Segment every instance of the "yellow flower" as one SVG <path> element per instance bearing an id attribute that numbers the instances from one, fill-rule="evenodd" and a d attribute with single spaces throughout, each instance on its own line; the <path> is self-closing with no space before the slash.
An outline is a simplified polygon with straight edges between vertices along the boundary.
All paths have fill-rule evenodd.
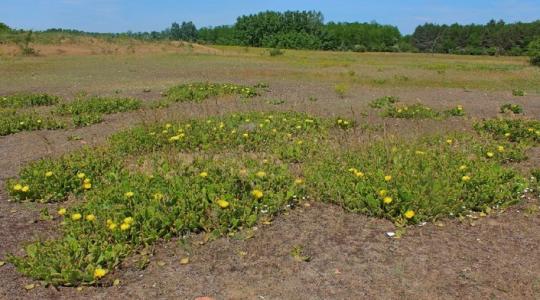
<path id="1" fill-rule="evenodd" d="M 414 217 L 415 216 L 415 212 L 412 210 L 407 210 L 404 214 L 405 218 L 410 219 Z"/>
<path id="2" fill-rule="evenodd" d="M 130 228 L 130 224 L 124 223 L 123 222 L 120 226 L 120 229 L 123 231 L 125 231 L 129 229 Z"/>
<path id="3" fill-rule="evenodd" d="M 459 171 L 460 169 L 462 171 L 467 169 L 467 166 L 466 165 L 462 165 L 459 167 Z"/>
<path id="4" fill-rule="evenodd" d="M 304 183 L 304 180 L 302 178 L 299 178 L 295 179 L 294 183 L 297 185 L 300 185 Z"/>
<path id="5" fill-rule="evenodd" d="M 91 188 L 92 186 L 92 184 L 88 182 L 89 183 L 84 183 L 83 186 L 83 188 L 87 190 Z"/>
<path id="6" fill-rule="evenodd" d="M 509 137 L 512 135 L 509 133 L 505 133 L 504 135 L 505 137 Z"/>
<path id="7" fill-rule="evenodd" d="M 466 175 L 462 177 L 462 181 L 466 182 L 470 181 L 471 177 Z"/>
<path id="8" fill-rule="evenodd" d="M 249 137 L 249 134 L 248 133 L 244 133 L 243 136 L 245 138 Z"/>
<path id="9" fill-rule="evenodd" d="M 392 176 L 388 175 L 384 177 L 384 180 L 388 182 L 392 180 Z"/>
<path id="10" fill-rule="evenodd" d="M 462 105 L 458 105 L 457 108 L 459 110 L 463 110 L 463 109 Z"/>
<path id="11" fill-rule="evenodd" d="M 171 142 L 180 140 L 181 136 L 180 135 L 176 135 L 169 138 L 170 143 Z"/>
<path id="12" fill-rule="evenodd" d="M 260 178 L 262 178 L 266 176 L 266 172 L 262 171 L 260 171 L 256 173 L 256 176 Z"/>
<path id="13" fill-rule="evenodd" d="M 107 270 L 102 268 L 96 268 L 94 271 L 94 277 L 95 279 L 99 279 L 103 277 L 107 274 Z"/>
<path id="14" fill-rule="evenodd" d="M 68 211 L 64 208 L 60 208 L 57 213 L 59 214 L 57 215 L 64 216 L 66 213 Z"/>
<path id="15" fill-rule="evenodd" d="M 29 187 L 30 186 L 26 185 L 22 187 L 21 190 L 23 192 L 28 192 L 29 191 Z"/>
<path id="16" fill-rule="evenodd" d="M 502 146 L 498 146 L 497 148 L 498 152 L 502 152 L 501 153 L 505 151 L 505 148 Z"/>
<path id="17" fill-rule="evenodd" d="M 86 178 L 84 177 L 86 176 L 85 173 L 81 173 L 83 172 L 79 173 L 78 172 L 77 177 L 80 179 Z"/>
<path id="18" fill-rule="evenodd" d="M 22 190 L 22 186 L 21 184 L 17 184 L 13 186 L 13 190 L 18 191 Z"/>
<path id="19" fill-rule="evenodd" d="M 423 151 L 418 151 L 418 150 L 414 152 L 418 155 L 425 155 L 425 152 Z"/>
<path id="20" fill-rule="evenodd" d="M 87 215 L 86 215 L 85 219 L 90 222 L 92 222 L 96 220 L 96 219 L 95 215 L 91 214 Z"/>
<path id="21" fill-rule="evenodd" d="M 165 129 L 166 127 L 167 129 L 172 127 L 172 125 L 168 123 L 165 125 Z"/>
<path id="22" fill-rule="evenodd" d="M 351 172 L 356 172 L 359 171 L 355 168 L 349 168 L 348 171 Z"/>
<path id="23" fill-rule="evenodd" d="M 227 201 L 222 199 L 218 199 L 217 202 L 218 206 L 224 209 L 228 207 L 229 207 L 230 203 Z"/>
<path id="24" fill-rule="evenodd" d="M 158 201 L 162 200 L 164 196 L 162 195 L 164 194 L 159 193 L 155 193 L 153 196 L 154 200 Z"/>
<path id="25" fill-rule="evenodd" d="M 383 189 L 379 191 L 378 194 L 382 197 L 386 196 L 387 195 L 387 191 Z"/>
<path id="26" fill-rule="evenodd" d="M 446 142 L 447 144 L 451 145 L 453 142 L 453 140 L 451 139 L 447 139 Z"/>
<path id="27" fill-rule="evenodd" d="M 359 171 L 355 171 L 354 173 L 356 177 L 361 177 L 359 178 L 364 177 L 364 173 Z"/>
<path id="28" fill-rule="evenodd" d="M 263 193 L 261 190 L 256 189 L 252 191 L 251 194 L 255 199 L 259 199 L 263 197 L 264 194 Z"/>
<path id="29" fill-rule="evenodd" d="M 208 173 L 203 171 L 204 172 L 202 172 L 198 175 L 203 178 L 204 178 L 208 177 Z"/>
<path id="30" fill-rule="evenodd" d="M 131 217 L 126 217 L 125 219 L 124 217 L 123 223 L 130 224 L 132 224 L 134 221 L 135 220 Z"/>
<path id="31" fill-rule="evenodd" d="M 339 124 L 343 123 L 343 120 L 339 119 L 337 121 L 338 125 Z"/>
<path id="32" fill-rule="evenodd" d="M 390 197 L 385 197 L 383 200 L 383 201 L 385 204 L 389 204 L 394 200 Z"/>
<path id="33" fill-rule="evenodd" d="M 86 183 L 90 183 L 91 181 L 91 179 L 90 178 L 86 178 L 86 180 L 85 178 L 83 182 Z"/>
<path id="34" fill-rule="evenodd" d="M 75 221 L 80 220 L 82 216 L 80 213 L 76 213 L 71 215 L 71 219 Z"/>
<path id="35" fill-rule="evenodd" d="M 128 192 L 127 192 L 123 195 L 127 198 L 130 198 L 134 196 L 134 193 L 130 191 Z"/>
<path id="36" fill-rule="evenodd" d="M 494 153 L 492 152 L 487 152 L 486 155 L 488 158 L 492 158 L 494 155 Z"/>
<path id="37" fill-rule="evenodd" d="M 45 177 L 51 177 L 53 174 L 53 172 L 51 171 L 49 171 L 45 173 Z"/>
<path id="38" fill-rule="evenodd" d="M 112 222 L 108 223 L 108 228 L 111 230 L 115 230 L 117 226 L 117 224 L 111 221 Z"/>

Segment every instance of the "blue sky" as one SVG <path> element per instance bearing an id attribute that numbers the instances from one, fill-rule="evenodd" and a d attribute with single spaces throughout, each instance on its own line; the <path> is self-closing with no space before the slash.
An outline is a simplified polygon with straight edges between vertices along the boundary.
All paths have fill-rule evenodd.
<path id="1" fill-rule="evenodd" d="M 444 23 L 484 23 L 492 19 L 502 19 L 509 22 L 522 21 L 532 21 L 540 18 L 540 0 L 456 0 L 452 1 L 432 0 L 320 0 L 275 0 L 271 1 L 255 0 L 200 0 L 196 1 L 168 0 L 0 0 L 0 21 L 16 28 L 40 30 L 55 27 L 78 29 L 87 31 L 104 32 L 145 31 L 162 30 L 174 21 L 193 20 L 198 27 L 228 24 L 233 24 L 237 16 L 267 10 L 317 10 L 323 12 L 326 21 L 352 21 L 369 22 L 374 20 L 380 23 L 397 25 L 402 33 L 411 33 L 417 25 L 427 22 Z"/>

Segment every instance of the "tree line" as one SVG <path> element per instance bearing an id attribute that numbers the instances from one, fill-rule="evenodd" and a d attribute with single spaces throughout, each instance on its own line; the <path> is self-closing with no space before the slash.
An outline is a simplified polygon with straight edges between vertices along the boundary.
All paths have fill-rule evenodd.
<path id="1" fill-rule="evenodd" d="M 163 31 L 113 33 L 109 34 L 84 32 L 74 30 L 50 29 L 43 32 L 53 32 L 106 37 L 125 37 L 146 40 L 179 40 L 209 44 L 232 45 L 286 49 L 301 49 L 351 51 L 420 52 L 483 55 L 525 55 L 530 51 L 529 46 L 535 39 L 540 39 L 540 20 L 529 23 L 507 23 L 493 20 L 484 25 L 480 24 L 460 25 L 461 24 L 443 25 L 428 23 L 418 26 L 411 35 L 402 35 L 396 26 L 379 24 L 375 22 L 366 23 L 354 22 L 331 22 L 325 23 L 323 13 L 314 11 L 288 11 L 284 12 L 266 11 L 255 14 L 240 16 L 233 25 L 197 28 L 193 22 L 174 23 Z M 0 32 L 11 30 L 7 25 L 0 23 Z"/>

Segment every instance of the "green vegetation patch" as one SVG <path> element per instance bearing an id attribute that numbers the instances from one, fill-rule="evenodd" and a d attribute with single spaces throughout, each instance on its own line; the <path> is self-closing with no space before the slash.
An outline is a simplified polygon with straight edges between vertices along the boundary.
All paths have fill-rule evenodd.
<path id="1" fill-rule="evenodd" d="M 383 111 L 382 116 L 387 117 L 393 118 L 416 119 L 442 119 L 447 117 L 456 116 L 465 116 L 465 113 L 461 104 L 454 108 L 440 112 L 432 109 L 432 108 L 422 104 L 416 103 L 417 104 L 407 105 L 393 106 L 387 107 L 385 111 Z"/>
<path id="2" fill-rule="evenodd" d="M 356 151 L 337 152 L 309 166 L 306 172 L 306 181 L 310 186 L 311 194 L 325 201 L 338 204 L 348 210 L 372 216 L 390 219 L 399 224 L 414 223 L 424 221 L 432 221 L 442 217 L 463 215 L 473 211 L 485 211 L 495 207 L 503 207 L 516 203 L 525 187 L 525 180 L 514 171 L 502 167 L 495 158 L 484 155 L 484 148 L 489 146 L 481 145 L 466 136 L 449 139 L 441 137 L 410 143 L 392 143 L 381 142 Z"/>
<path id="3" fill-rule="evenodd" d="M 86 203 L 67 209 L 60 209 L 59 213 L 63 219 L 63 238 L 31 244 L 26 249 L 27 257 L 12 257 L 11 261 L 25 274 L 55 284 L 77 284 L 82 282 L 91 283 L 98 280 L 136 249 L 152 244 L 161 238 L 168 238 L 191 232 L 205 231 L 220 234 L 246 226 L 253 226 L 260 218 L 270 218 L 302 195 L 302 186 L 296 184 L 286 165 L 276 162 L 264 164 L 260 161 L 231 159 L 227 160 L 197 159 L 190 163 L 162 163 L 158 157 L 153 157 L 152 163 L 156 167 L 149 176 L 138 172 L 130 173 L 123 172 L 107 175 L 106 185 L 85 194 Z"/>
<path id="4" fill-rule="evenodd" d="M 71 102 L 61 104 L 56 108 L 55 113 L 62 115 L 72 115 L 95 114 L 109 114 L 134 110 L 139 109 L 142 104 L 141 100 L 129 98 L 89 97 L 87 98 L 78 98 Z"/>
<path id="5" fill-rule="evenodd" d="M 256 88 L 252 87 L 230 84 L 202 83 L 192 83 L 188 84 L 183 84 L 170 88 L 166 93 L 168 100 L 176 102 L 201 102 L 211 97 L 215 97 L 227 95 L 239 95 L 245 98 L 250 98 L 259 95 Z"/>
<path id="6" fill-rule="evenodd" d="M 0 110 L 0 136 L 3 136 L 24 131 L 31 131 L 45 129 L 56 129 L 65 128 L 66 125 L 63 122 L 51 117 L 42 116 L 34 112 L 19 112 L 10 109 L 8 110 Z"/>
<path id="7" fill-rule="evenodd" d="M 540 143 L 540 121 L 536 120 L 520 119 L 492 119 L 490 120 L 486 120 L 475 124 L 474 127 L 478 132 L 486 132 L 492 134 L 494 138 L 502 140 L 506 139 L 513 142 Z"/>
<path id="8" fill-rule="evenodd" d="M 506 113 L 521 114 L 523 113 L 523 107 L 517 104 L 507 103 L 505 104 L 503 104 L 500 108 L 500 113 Z"/>
<path id="9" fill-rule="evenodd" d="M 391 107 L 398 102 L 399 102 L 399 98 L 394 96 L 385 96 L 378 98 L 370 102 L 369 105 L 372 108 L 380 109 L 382 108 Z"/>
<path id="10" fill-rule="evenodd" d="M 95 283 L 120 264 L 126 256 L 152 246 L 158 239 L 203 232 L 218 236 L 265 221 L 307 196 L 340 205 L 349 210 L 372 216 L 390 219 L 400 226 L 478 211 L 487 211 L 517 203 L 528 182 L 514 171 L 503 166 L 504 162 L 523 159 L 526 144 L 494 138 L 490 134 L 437 136 L 415 141 L 377 142 L 356 150 L 343 150 L 332 133 L 353 128 L 355 123 L 344 118 L 322 119 L 299 113 L 274 113 L 246 113 L 169 123 L 146 124 L 115 134 L 100 148 L 88 148 L 57 158 L 46 158 L 30 164 L 21 170 L 19 177 L 7 181 L 7 188 L 12 198 L 21 201 L 56 202 L 72 197 L 76 199 L 71 207 L 61 207 L 57 212 L 62 235 L 58 238 L 33 243 L 26 247 L 26 256 L 10 256 L 10 260 L 23 274 L 57 285 L 73 285 Z"/>
<path id="11" fill-rule="evenodd" d="M 58 103 L 59 97 L 46 94 L 16 94 L 14 95 L 0 97 L 0 108 L 20 108 L 36 106 L 49 106 Z"/>

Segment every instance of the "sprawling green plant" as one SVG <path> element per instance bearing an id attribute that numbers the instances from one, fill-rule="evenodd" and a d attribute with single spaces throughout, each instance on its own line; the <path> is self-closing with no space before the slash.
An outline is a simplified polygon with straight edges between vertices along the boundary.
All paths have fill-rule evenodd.
<path id="1" fill-rule="evenodd" d="M 502 207 L 518 202 L 528 182 L 515 172 L 502 166 L 504 162 L 523 158 L 524 143 L 495 139 L 490 134 L 437 136 L 415 141 L 378 142 L 357 150 L 343 150 L 337 145 L 355 123 L 343 118 L 326 120 L 299 113 L 257 113 L 238 114 L 179 122 L 145 124 L 113 135 L 105 145 L 99 148 L 89 148 L 58 158 L 46 158 L 28 165 L 20 172 L 19 177 L 8 181 L 7 188 L 12 198 L 21 201 L 61 202 L 71 196 L 76 199 L 70 207 L 61 207 L 57 213 L 61 219 L 61 234 L 58 238 L 33 243 L 26 247 L 26 256 L 10 256 L 10 260 L 23 274 L 57 285 L 71 285 L 95 283 L 116 267 L 126 256 L 150 246 L 158 240 L 195 232 L 206 232 L 216 236 L 252 226 L 262 220 L 268 219 L 306 196 L 338 204 L 349 210 L 392 220 L 399 226 Z"/>
<path id="2" fill-rule="evenodd" d="M 399 102 L 399 98 L 394 96 L 385 96 L 378 98 L 370 102 L 369 105 L 372 108 L 380 109 L 381 108 L 391 107 L 398 102 Z"/>
<path id="3" fill-rule="evenodd" d="M 124 112 L 139 109 L 142 104 L 141 100 L 130 98 L 120 98 L 98 97 L 91 97 L 87 98 L 78 98 L 71 102 L 61 104 L 56 108 L 55 112 L 60 115 L 72 115 L 95 114 L 110 114 L 120 112 Z"/>
<path id="4" fill-rule="evenodd" d="M 429 107 L 419 103 L 415 103 L 417 104 L 408 105 L 394 106 L 390 106 L 385 109 L 382 114 L 385 117 L 397 118 L 414 119 L 436 118 L 440 117 L 440 113 L 436 111 Z"/>
<path id="5" fill-rule="evenodd" d="M 40 115 L 34 112 L 18 112 L 12 109 L 4 110 L 0 110 L 0 136 L 8 135 L 24 131 L 29 131 L 45 129 L 55 129 L 64 128 L 65 124 L 61 121 L 51 117 Z"/>
<path id="6" fill-rule="evenodd" d="M 312 195 L 318 195 L 322 200 L 338 204 L 349 210 L 372 216 L 387 218 L 400 224 L 434 220 L 444 217 L 462 215 L 474 211 L 484 211 L 496 207 L 503 207 L 517 202 L 521 193 L 525 187 L 525 180 L 514 171 L 503 168 L 498 161 L 504 159 L 504 154 L 496 151 L 497 147 L 489 144 L 479 144 L 470 137 L 460 136 L 451 138 L 437 137 L 410 143 L 392 143 L 380 142 L 355 151 L 337 152 L 311 164 L 306 171 L 306 181 L 310 186 Z M 494 152 L 485 151 L 492 148 Z"/>
<path id="7" fill-rule="evenodd" d="M 135 250 L 151 244 L 161 238 L 169 238 L 187 233 L 204 231 L 220 234 L 235 230 L 243 226 L 253 226 L 260 218 L 269 218 L 296 201 L 302 194 L 302 185 L 295 181 L 286 166 L 276 161 L 269 163 L 248 159 L 240 161 L 236 159 L 220 160 L 196 158 L 192 163 L 172 162 L 163 162 L 160 157 L 152 157 L 151 162 L 155 168 L 151 174 L 120 172 L 107 174 L 103 185 L 85 194 L 86 201 L 68 209 L 63 208 L 58 212 L 64 220 L 62 228 L 63 236 L 57 239 L 30 244 L 26 249 L 26 257 L 10 257 L 12 261 L 22 273 L 55 284 L 68 284 L 91 283 L 99 279 L 119 264 L 121 260 Z"/>
<path id="8" fill-rule="evenodd" d="M 209 98 L 226 95 L 231 95 L 235 94 L 245 98 L 250 98 L 259 95 L 255 88 L 231 84 L 201 83 L 191 83 L 189 84 L 184 84 L 172 87 L 166 93 L 168 99 L 177 102 L 200 102 Z"/>
<path id="9" fill-rule="evenodd" d="M 474 127 L 477 131 L 490 133 L 497 139 L 506 139 L 513 142 L 538 143 L 540 142 L 540 121 L 536 120 L 518 119 L 490 119 L 475 124 Z"/>
<path id="10" fill-rule="evenodd" d="M 0 108 L 19 108 L 37 106 L 47 106 L 56 104 L 59 100 L 59 97 L 46 94 L 17 94 L 13 95 L 0 97 Z"/>
<path id="11" fill-rule="evenodd" d="M 515 114 L 519 114 L 523 113 L 523 107 L 517 104 L 505 103 L 507 104 L 503 104 L 500 108 L 500 113 L 506 113 L 510 112 Z"/>

